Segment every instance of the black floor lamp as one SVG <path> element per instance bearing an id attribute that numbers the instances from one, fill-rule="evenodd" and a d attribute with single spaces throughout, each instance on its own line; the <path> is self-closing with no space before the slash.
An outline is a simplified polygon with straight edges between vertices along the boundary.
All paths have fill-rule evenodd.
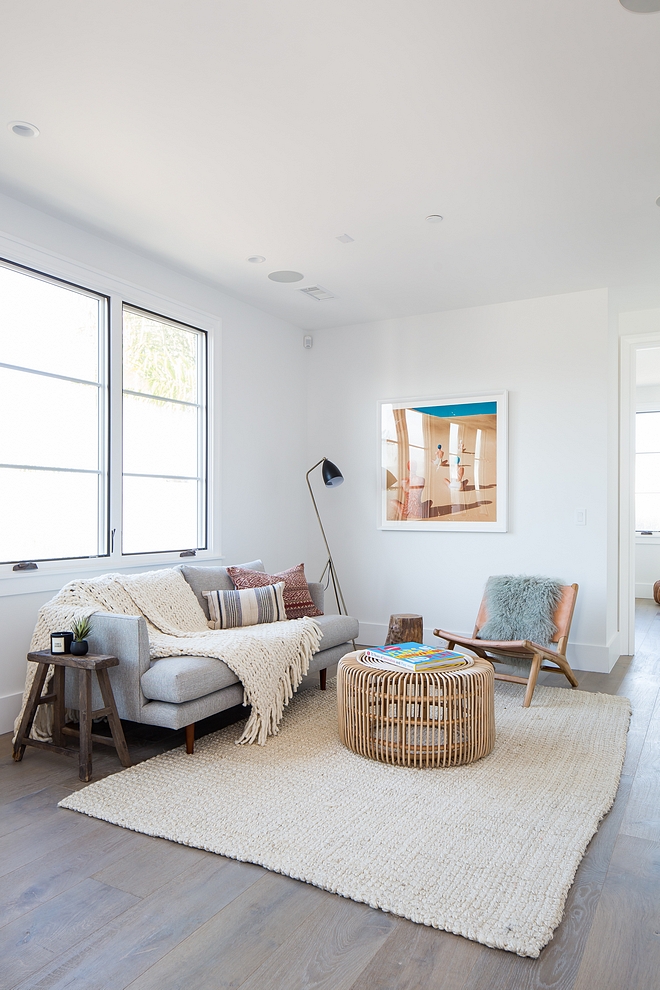
<path id="1" fill-rule="evenodd" d="M 326 458 L 321 458 L 306 474 L 307 483 L 328 555 L 328 559 L 319 580 L 323 582 L 328 574 L 328 584 L 332 583 L 339 614 L 348 615 L 334 563 L 310 481 L 310 474 L 322 464 L 322 473 L 324 484 L 328 487 L 335 487 L 343 483 L 344 478 L 337 466 Z"/>

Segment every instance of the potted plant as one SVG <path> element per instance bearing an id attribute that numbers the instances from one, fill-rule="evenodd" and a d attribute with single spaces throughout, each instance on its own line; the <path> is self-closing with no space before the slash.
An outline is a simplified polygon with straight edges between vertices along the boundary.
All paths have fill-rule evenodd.
<path id="1" fill-rule="evenodd" d="M 87 655 L 88 650 L 88 643 L 86 638 L 89 634 L 91 630 L 90 620 L 89 617 L 83 617 L 74 621 L 72 625 L 73 641 L 70 648 L 71 654 L 79 656 Z"/>

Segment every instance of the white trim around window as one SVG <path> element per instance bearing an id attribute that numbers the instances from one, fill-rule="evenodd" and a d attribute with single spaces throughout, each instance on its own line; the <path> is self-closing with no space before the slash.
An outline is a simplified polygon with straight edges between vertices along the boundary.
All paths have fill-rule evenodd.
<path id="1" fill-rule="evenodd" d="M 0 257 L 48 276 L 74 284 L 109 298 L 111 347 L 109 357 L 109 372 L 114 401 L 110 402 L 110 531 L 121 532 L 121 492 L 122 488 L 121 457 L 122 307 L 126 304 L 205 331 L 207 335 L 207 414 L 208 434 L 207 521 L 208 531 L 207 550 L 198 550 L 195 557 L 181 559 L 180 553 L 122 554 L 120 540 L 116 538 L 107 556 L 39 561 L 37 570 L 14 572 L 12 564 L 0 564 L 0 596 L 40 592 L 56 588 L 78 576 L 89 576 L 115 570 L 143 570 L 151 566 L 169 566 L 183 562 L 221 561 L 220 534 L 220 417 L 219 384 L 221 380 L 221 321 L 217 316 L 125 280 L 44 250 L 12 236 L 0 233 Z"/>

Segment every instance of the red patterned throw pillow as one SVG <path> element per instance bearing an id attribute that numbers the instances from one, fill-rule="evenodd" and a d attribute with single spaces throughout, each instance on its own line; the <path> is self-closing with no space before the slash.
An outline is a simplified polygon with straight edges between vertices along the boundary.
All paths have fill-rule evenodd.
<path id="1" fill-rule="evenodd" d="M 227 572 L 233 581 L 236 588 L 241 589 L 260 587 L 284 581 L 285 585 L 283 595 L 287 619 L 294 619 L 306 616 L 318 616 L 323 614 L 313 603 L 304 573 L 304 564 L 300 564 L 276 575 L 271 575 L 259 571 L 233 566 L 227 567 Z"/>

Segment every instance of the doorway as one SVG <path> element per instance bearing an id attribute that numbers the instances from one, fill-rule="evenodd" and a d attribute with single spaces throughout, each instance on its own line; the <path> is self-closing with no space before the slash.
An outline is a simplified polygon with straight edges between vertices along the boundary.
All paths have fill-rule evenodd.
<path id="1" fill-rule="evenodd" d="M 621 337 L 620 510 L 619 542 L 620 552 L 620 582 L 619 605 L 622 652 L 632 656 L 635 650 L 635 600 L 653 600 L 653 583 L 660 578 L 660 333 Z"/>

